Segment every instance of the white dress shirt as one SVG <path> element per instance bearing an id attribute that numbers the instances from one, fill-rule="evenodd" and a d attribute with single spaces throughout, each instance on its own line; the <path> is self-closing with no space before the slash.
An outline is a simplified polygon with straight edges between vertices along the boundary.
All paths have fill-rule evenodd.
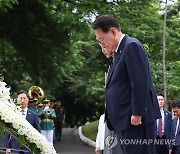
<path id="1" fill-rule="evenodd" d="M 100 150 L 103 150 L 104 148 L 104 143 L 105 129 L 105 114 L 102 114 L 100 117 L 99 121 L 98 130 L 97 136 L 96 139 L 96 147 L 100 148 Z"/>
<path id="2" fill-rule="evenodd" d="M 27 115 L 27 111 L 29 109 L 25 108 L 25 109 L 21 109 L 20 111 L 21 111 L 22 115 L 25 119 Z M 25 114 L 23 115 L 23 113 Z M 22 111 L 22 110 L 24 110 Z M 23 112 L 24 111 L 24 112 Z"/>
<path id="3" fill-rule="evenodd" d="M 126 34 L 123 34 L 119 41 L 117 46 L 115 50 L 116 53 L 118 49 L 121 42 L 125 35 Z M 106 71 L 105 74 L 105 85 L 106 85 L 108 74 L 110 69 L 110 65 L 106 74 Z M 113 63 L 114 61 L 114 55 L 113 57 Z M 121 51 L 120 50 L 120 52 L 121 52 Z"/>
<path id="4" fill-rule="evenodd" d="M 123 34 L 118 43 L 117 48 L 116 46 L 115 52 L 117 52 L 120 44 L 121 43 L 123 38 L 124 38 L 125 34 Z M 121 51 L 120 50 L 120 52 L 121 52 Z"/>
<path id="5" fill-rule="evenodd" d="M 177 135 L 178 131 L 178 126 L 179 128 L 180 120 L 178 116 L 178 118 L 176 128 L 175 133 L 175 137 Z"/>

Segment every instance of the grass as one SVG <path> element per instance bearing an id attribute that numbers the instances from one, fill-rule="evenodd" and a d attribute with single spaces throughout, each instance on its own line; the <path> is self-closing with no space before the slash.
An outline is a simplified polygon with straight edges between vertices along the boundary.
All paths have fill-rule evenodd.
<path id="1" fill-rule="evenodd" d="M 94 141 L 96 141 L 96 137 L 98 128 L 98 120 L 93 122 L 88 123 L 82 127 L 82 131 L 83 135 L 87 137 L 88 138 L 89 138 Z"/>

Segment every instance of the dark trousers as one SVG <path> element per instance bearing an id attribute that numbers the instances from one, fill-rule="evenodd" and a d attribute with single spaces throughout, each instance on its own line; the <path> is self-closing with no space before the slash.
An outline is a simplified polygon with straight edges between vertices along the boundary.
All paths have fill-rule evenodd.
<path id="1" fill-rule="evenodd" d="M 62 123 L 60 122 L 56 122 L 54 123 L 55 127 L 55 135 L 56 139 L 61 140 L 62 130 Z"/>
<path id="2" fill-rule="evenodd" d="M 158 154 L 168 154 L 169 153 L 168 146 L 169 145 L 163 144 L 161 146 L 161 144 L 156 144 L 155 147 L 155 153 Z M 162 139 L 162 143 L 163 143 L 163 140 L 167 139 L 166 138 L 166 137 L 164 134 L 161 138 L 158 136 L 157 135 L 157 139 L 160 143 L 161 141 L 160 140 Z"/>
<path id="3" fill-rule="evenodd" d="M 154 154 L 155 152 L 155 147 L 154 143 L 150 143 L 149 140 L 153 140 L 156 138 L 155 131 L 155 122 L 149 124 L 143 125 L 134 126 L 133 128 L 125 130 L 123 130 L 117 133 L 118 137 L 120 140 L 121 145 L 123 153 L 124 154 Z M 129 142 L 133 140 L 135 142 Z"/>
<path id="4" fill-rule="evenodd" d="M 180 146 L 173 146 L 172 153 L 173 154 L 180 154 Z"/>

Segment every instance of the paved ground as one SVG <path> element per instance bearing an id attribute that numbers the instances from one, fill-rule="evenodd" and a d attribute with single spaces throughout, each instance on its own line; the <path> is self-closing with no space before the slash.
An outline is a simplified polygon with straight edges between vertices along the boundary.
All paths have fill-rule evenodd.
<path id="1" fill-rule="evenodd" d="M 60 141 L 55 141 L 54 145 L 56 150 L 58 154 L 95 154 L 94 149 L 94 148 L 89 147 L 81 143 L 77 137 L 77 131 L 73 130 L 75 129 L 69 128 L 67 129 L 63 129 L 62 141 L 58 142 Z"/>

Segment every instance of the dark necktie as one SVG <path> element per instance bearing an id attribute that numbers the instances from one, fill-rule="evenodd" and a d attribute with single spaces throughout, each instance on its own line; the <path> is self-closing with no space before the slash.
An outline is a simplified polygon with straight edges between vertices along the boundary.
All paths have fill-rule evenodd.
<path id="1" fill-rule="evenodd" d="M 108 58 L 109 66 L 111 67 L 113 64 L 113 57 L 109 57 L 111 58 Z"/>
<path id="2" fill-rule="evenodd" d="M 159 119 L 158 128 L 158 135 L 161 139 L 162 135 L 162 118 Z"/>
<path id="3" fill-rule="evenodd" d="M 25 111 L 23 110 L 21 110 L 22 115 L 24 116 L 25 115 Z"/>

